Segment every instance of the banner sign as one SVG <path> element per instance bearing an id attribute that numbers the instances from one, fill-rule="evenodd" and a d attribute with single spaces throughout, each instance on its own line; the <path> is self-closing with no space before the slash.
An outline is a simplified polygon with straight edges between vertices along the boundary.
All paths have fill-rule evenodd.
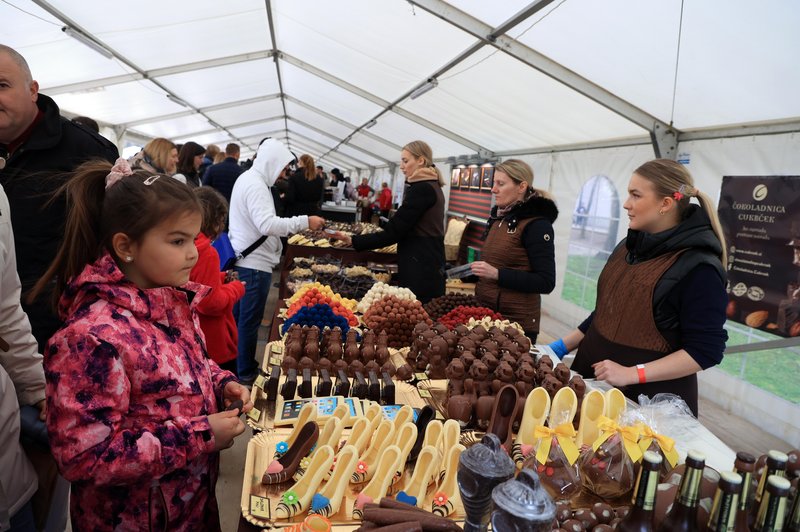
<path id="1" fill-rule="evenodd" d="M 724 176 L 722 184 L 718 211 L 728 249 L 728 319 L 784 337 L 800 337 L 800 176 Z"/>

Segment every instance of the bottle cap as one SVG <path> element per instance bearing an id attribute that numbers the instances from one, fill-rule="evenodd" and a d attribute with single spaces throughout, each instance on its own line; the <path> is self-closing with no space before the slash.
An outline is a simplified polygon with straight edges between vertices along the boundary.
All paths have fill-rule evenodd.
<path id="1" fill-rule="evenodd" d="M 495 507 L 525 521 L 547 523 L 553 522 L 556 512 L 556 507 L 551 498 L 540 484 L 538 475 L 531 469 L 526 468 L 521 471 L 516 479 L 509 480 L 495 487 L 492 492 L 492 497 Z"/>
<path id="2" fill-rule="evenodd" d="M 791 487 L 790 481 L 783 477 L 776 475 L 770 475 L 767 480 L 767 491 L 774 496 L 787 496 Z"/>
<path id="3" fill-rule="evenodd" d="M 720 480 L 718 486 L 723 492 L 737 494 L 742 492 L 742 478 L 739 474 L 734 472 L 725 471 L 720 473 Z"/>
<path id="4" fill-rule="evenodd" d="M 702 453 L 694 450 L 690 450 L 687 454 L 686 463 L 687 467 L 700 468 L 704 468 L 706 456 Z"/>
<path id="5" fill-rule="evenodd" d="M 499 440 L 496 435 L 489 433 L 484 436 L 479 444 L 474 445 L 462 453 L 459 459 L 460 465 L 480 476 L 489 479 L 495 479 L 499 478 L 506 479 L 514 475 L 516 468 L 514 463 L 508 455 L 502 448 Z"/>

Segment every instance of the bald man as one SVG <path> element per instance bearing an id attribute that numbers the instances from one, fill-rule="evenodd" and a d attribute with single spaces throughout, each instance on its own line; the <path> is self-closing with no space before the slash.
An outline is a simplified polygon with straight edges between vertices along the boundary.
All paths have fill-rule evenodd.
<path id="1" fill-rule="evenodd" d="M 10 47 L 0 44 L 0 184 L 4 187 L 13 208 L 11 215 L 17 259 L 17 267 L 24 293 L 41 277 L 53 259 L 63 235 L 65 216 L 65 203 L 62 199 L 49 203 L 51 195 L 66 181 L 69 172 L 86 160 L 100 158 L 113 162 L 119 155 L 115 145 L 91 131 L 61 116 L 57 104 L 50 98 L 38 92 L 40 86 L 33 78 L 28 64 L 20 54 Z M 41 351 L 54 331 L 61 325 L 51 308 L 49 298 L 45 296 L 31 305 L 24 305 Z"/>

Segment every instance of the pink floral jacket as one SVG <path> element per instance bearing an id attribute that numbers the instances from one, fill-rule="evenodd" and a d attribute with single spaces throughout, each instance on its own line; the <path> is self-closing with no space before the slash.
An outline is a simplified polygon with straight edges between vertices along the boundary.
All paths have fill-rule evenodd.
<path id="1" fill-rule="evenodd" d="M 47 389 L 47 422 L 52 450 L 63 476 L 72 482 L 71 517 L 73 530 L 220 530 L 215 490 L 219 455 L 213 451 L 214 441 L 207 416 L 220 410 L 224 385 L 235 377 L 207 357 L 195 309 L 207 288 L 191 283 L 182 288 L 139 289 L 126 278 L 107 253 L 71 281 L 60 302 L 60 312 L 66 323 L 49 341 L 44 360 Z"/>

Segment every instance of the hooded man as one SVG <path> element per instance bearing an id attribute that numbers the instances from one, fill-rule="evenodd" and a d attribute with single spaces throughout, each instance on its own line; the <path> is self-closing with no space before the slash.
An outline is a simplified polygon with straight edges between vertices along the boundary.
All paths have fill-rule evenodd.
<path id="1" fill-rule="evenodd" d="M 260 241 L 259 245 L 236 263 L 236 270 L 241 281 L 245 283 L 246 293 L 234 309 L 239 335 L 238 346 L 237 369 L 239 380 L 246 384 L 253 382 L 257 375 L 257 364 L 255 357 L 259 326 L 261 322 L 270 286 L 272 269 L 279 263 L 282 246 L 280 238 L 308 229 L 318 230 L 324 226 L 324 219 L 317 216 L 278 217 L 270 188 L 280 178 L 286 176 L 294 156 L 283 144 L 274 139 L 266 139 L 260 144 L 251 168 L 239 176 L 232 190 L 229 218 L 229 236 L 233 248 L 239 254 Z"/>

